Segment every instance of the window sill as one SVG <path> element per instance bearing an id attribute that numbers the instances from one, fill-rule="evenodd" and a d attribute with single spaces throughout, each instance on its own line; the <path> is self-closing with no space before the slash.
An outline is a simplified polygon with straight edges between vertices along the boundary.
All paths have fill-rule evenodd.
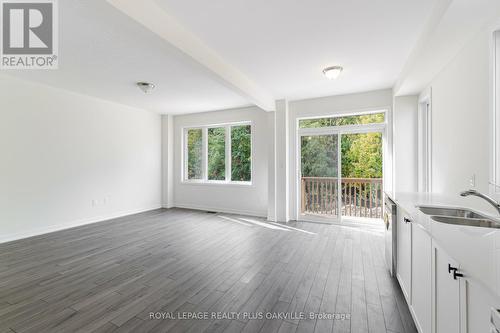
<path id="1" fill-rule="evenodd" d="M 239 182 L 229 181 L 231 182 L 225 181 L 205 181 L 187 180 L 183 180 L 182 182 L 181 180 L 181 185 L 185 185 L 204 186 L 213 186 L 234 187 L 243 187 L 247 188 L 254 187 L 254 186 L 253 182 Z"/>

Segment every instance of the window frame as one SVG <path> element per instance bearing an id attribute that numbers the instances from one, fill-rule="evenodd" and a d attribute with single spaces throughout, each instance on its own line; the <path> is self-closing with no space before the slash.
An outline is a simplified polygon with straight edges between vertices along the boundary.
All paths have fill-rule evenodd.
<path id="1" fill-rule="evenodd" d="M 332 129 L 334 130 L 338 128 L 353 129 L 368 127 L 372 127 L 379 128 L 385 126 L 388 122 L 388 114 L 387 110 L 372 110 L 355 113 L 342 113 L 331 115 L 308 116 L 298 117 L 297 120 L 297 130 L 305 132 L 309 130 L 320 129 Z M 300 127 L 300 122 L 304 120 L 310 120 L 332 118 L 342 118 L 360 116 L 371 115 L 376 114 L 384 114 L 384 122 L 376 122 L 364 124 L 340 125 L 329 126 L 319 127 Z"/>
<path id="2" fill-rule="evenodd" d="M 489 187 L 489 193 L 497 198 L 500 198 L 500 125 L 500 93 L 498 90 L 500 87 L 500 24 L 498 24 L 491 29 L 490 50 L 490 55 L 491 59 L 490 64 L 490 113 L 491 129 L 490 140 L 491 144 L 490 151 L 490 164 Z"/>
<path id="3" fill-rule="evenodd" d="M 181 184 L 198 185 L 219 185 L 244 186 L 246 187 L 253 186 L 254 172 L 254 127 L 252 121 L 241 121 L 235 122 L 214 124 L 194 126 L 188 126 L 182 127 L 182 144 L 181 148 L 182 154 L 181 171 L 182 169 L 181 180 Z M 232 128 L 237 126 L 250 126 L 250 181 L 235 181 L 231 180 L 232 170 L 232 158 L 231 154 L 232 150 L 231 143 L 231 132 Z M 225 128 L 225 180 L 208 180 L 208 128 Z M 188 160 L 187 137 L 188 131 L 195 129 L 202 129 L 202 179 L 188 179 Z"/>
<path id="4" fill-rule="evenodd" d="M 419 96 L 418 107 L 417 146 L 418 152 L 418 160 L 417 158 L 418 165 L 417 169 L 418 187 L 419 192 L 429 193 L 432 192 L 432 90 L 430 88 Z"/>

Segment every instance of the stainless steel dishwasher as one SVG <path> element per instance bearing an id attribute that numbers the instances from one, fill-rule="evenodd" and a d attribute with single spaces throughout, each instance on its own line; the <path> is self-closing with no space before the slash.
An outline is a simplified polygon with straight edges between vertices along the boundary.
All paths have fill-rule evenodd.
<path id="1" fill-rule="evenodd" d="M 395 276 L 396 271 L 397 257 L 397 206 L 386 194 L 384 204 L 385 244 L 385 259 L 386 265 L 390 272 L 391 276 Z"/>

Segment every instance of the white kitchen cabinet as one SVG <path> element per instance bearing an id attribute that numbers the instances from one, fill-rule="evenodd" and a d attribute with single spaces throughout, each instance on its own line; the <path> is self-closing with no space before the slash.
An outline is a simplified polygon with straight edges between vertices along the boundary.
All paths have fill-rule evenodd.
<path id="1" fill-rule="evenodd" d="M 500 297 L 498 296 L 500 256 L 500 231 L 490 229 L 456 226 L 433 221 L 430 217 L 413 208 L 417 205 L 412 203 L 402 206 L 398 202 L 397 232 L 397 260 L 396 276 L 406 299 L 419 333 L 470 333 L 489 332 L 491 309 L 500 309 Z"/>
<path id="2" fill-rule="evenodd" d="M 397 220 L 397 271 L 396 275 L 408 304 L 411 304 L 411 286 L 412 264 L 412 250 L 411 221 L 411 217 L 406 212 L 406 211 L 398 207 Z"/>
<path id="3" fill-rule="evenodd" d="M 419 224 L 411 224 L 412 229 L 411 233 L 412 237 L 412 266 L 411 270 L 412 274 L 411 296 L 412 294 L 411 306 L 416 324 L 420 333 L 431 333 L 432 329 L 432 311 L 431 307 L 432 301 L 432 295 L 431 291 L 432 287 L 432 240 L 430 236 Z"/>
<path id="4" fill-rule="evenodd" d="M 475 283 L 465 278 L 462 282 L 463 282 L 464 287 L 461 288 L 461 296 L 462 300 L 461 304 L 463 304 L 465 299 L 467 312 L 463 307 L 460 315 L 465 316 L 465 320 L 462 318 L 462 323 L 463 327 L 466 327 L 466 332 L 472 333 L 477 332 L 489 332 L 490 324 L 490 316 L 492 308 L 497 309 L 499 308 L 499 301 L 489 292 L 477 283 Z M 467 297 L 464 297 L 465 293 Z"/>
<path id="5" fill-rule="evenodd" d="M 433 242 L 432 245 L 432 285 L 433 307 L 433 333 L 437 333 L 466 332 L 464 317 L 462 314 L 466 312 L 464 308 L 465 304 L 461 295 L 461 277 L 454 278 L 454 273 L 456 268 L 456 274 L 460 274 L 460 267 L 443 249 Z"/>

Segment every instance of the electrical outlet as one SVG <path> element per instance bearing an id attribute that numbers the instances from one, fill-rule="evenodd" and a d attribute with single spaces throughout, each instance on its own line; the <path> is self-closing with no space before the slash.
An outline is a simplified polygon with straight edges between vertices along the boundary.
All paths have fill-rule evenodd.
<path id="1" fill-rule="evenodd" d="M 470 185 L 473 189 L 476 185 L 476 176 L 477 175 L 473 174 L 470 179 L 469 182 Z"/>

